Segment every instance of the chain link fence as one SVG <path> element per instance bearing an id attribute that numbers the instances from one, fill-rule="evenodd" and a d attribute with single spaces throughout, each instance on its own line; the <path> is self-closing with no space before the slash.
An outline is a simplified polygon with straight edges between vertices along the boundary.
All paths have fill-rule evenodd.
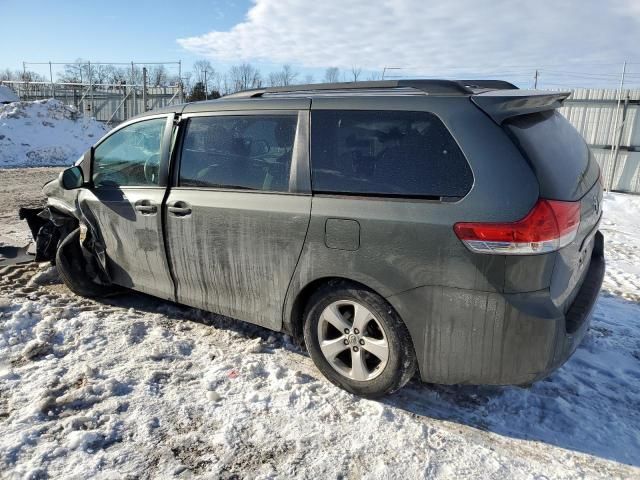
<path id="1" fill-rule="evenodd" d="M 93 116 L 99 121 L 114 125 L 146 111 L 184 102 L 184 94 L 181 86 L 146 87 L 142 85 L 112 84 L 102 84 L 39 82 L 2 81 L 1 84 L 9 87 L 24 101 L 29 101 L 55 98 L 69 105 L 73 105 L 86 115 Z"/>

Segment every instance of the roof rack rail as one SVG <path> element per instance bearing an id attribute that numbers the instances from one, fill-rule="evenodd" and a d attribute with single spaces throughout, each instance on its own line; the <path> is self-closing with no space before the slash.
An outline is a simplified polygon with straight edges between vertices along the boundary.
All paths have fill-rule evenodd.
<path id="1" fill-rule="evenodd" d="M 518 89 L 513 84 L 500 80 L 467 80 L 409 79 L 407 80 L 391 80 L 311 84 L 296 85 L 255 89 L 242 91 L 225 96 L 225 98 L 251 98 L 260 97 L 266 94 L 274 94 L 283 93 L 333 91 L 361 90 L 404 88 L 411 88 L 432 95 L 466 95 L 473 94 L 478 89 Z"/>

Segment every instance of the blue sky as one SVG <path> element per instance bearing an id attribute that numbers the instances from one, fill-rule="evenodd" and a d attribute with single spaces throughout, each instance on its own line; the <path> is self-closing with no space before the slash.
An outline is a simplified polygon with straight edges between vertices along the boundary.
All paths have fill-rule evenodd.
<path id="1" fill-rule="evenodd" d="M 188 69 L 194 60 L 203 59 L 202 55 L 191 53 L 176 42 L 177 38 L 203 34 L 213 29 L 228 30 L 244 18 L 251 5 L 249 0 L 227 1 L 195 0 L 182 1 L 148 0 L 110 0 L 103 2 L 92 1 L 0 0 L 2 47 L 0 51 L 0 68 L 22 69 L 22 61 L 41 62 L 60 62 L 73 61 L 77 58 L 106 62 L 129 62 L 133 60 L 143 62 L 182 60 Z"/>
<path id="2" fill-rule="evenodd" d="M 216 1 L 212 0 L 167 1 L 132 0 L 86 1 L 0 0 L 3 45 L 0 51 L 0 67 L 21 68 L 23 61 L 72 61 L 79 57 L 96 62 L 163 61 L 182 60 L 187 71 L 195 60 L 207 58 L 221 71 L 230 65 L 246 61 L 256 64 L 265 74 L 285 63 L 291 63 L 303 81 L 305 74 L 313 74 L 319 81 L 326 66 L 338 66 L 345 75 L 354 65 L 364 69 L 361 79 L 388 66 L 403 68 L 391 72 L 401 76 L 460 78 L 473 76 L 506 78 L 522 86 L 531 86 L 535 69 L 540 69 L 540 83 L 543 87 L 584 86 L 616 87 L 623 60 L 629 61 L 627 84 L 638 86 L 640 80 L 640 0 L 538 0 L 534 1 L 502 0 L 253 0 Z M 48 67 L 41 67 L 41 73 L 48 73 Z"/>

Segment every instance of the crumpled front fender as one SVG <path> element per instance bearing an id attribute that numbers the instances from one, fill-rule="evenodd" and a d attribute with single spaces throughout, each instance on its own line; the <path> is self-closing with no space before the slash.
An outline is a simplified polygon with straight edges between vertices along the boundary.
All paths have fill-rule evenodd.
<path id="1" fill-rule="evenodd" d="M 60 177 L 45 184 L 43 188 L 43 193 L 47 198 L 46 206 L 42 208 L 21 208 L 19 212 L 20 218 L 26 220 L 36 244 L 36 250 L 35 261 L 55 261 L 56 253 L 60 240 L 67 237 L 74 229 L 80 228 L 79 240 L 82 254 L 87 261 L 87 270 L 95 282 L 103 284 L 111 284 L 110 277 L 107 270 L 105 248 L 98 231 L 96 221 L 90 210 L 79 203 L 79 190 L 66 190 L 62 188 Z"/>

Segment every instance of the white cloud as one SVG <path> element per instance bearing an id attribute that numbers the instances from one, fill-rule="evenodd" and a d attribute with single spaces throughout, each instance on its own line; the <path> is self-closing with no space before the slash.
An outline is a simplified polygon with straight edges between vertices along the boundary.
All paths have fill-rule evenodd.
<path id="1" fill-rule="evenodd" d="M 356 65 L 369 69 L 380 69 L 384 66 L 412 67 L 420 73 L 434 75 L 467 71 L 484 72 L 506 71 L 512 66 L 547 64 L 620 62 L 624 59 L 637 58 L 640 39 L 638 0 L 615 0 L 611 4 L 597 0 L 492 0 L 443 0 L 438 2 L 425 0 L 374 1 L 368 0 L 256 0 L 245 20 L 227 31 L 214 31 L 198 36 L 178 40 L 179 44 L 189 51 L 225 62 L 258 61 L 273 63 L 293 63 L 307 67 L 348 66 Z"/>

